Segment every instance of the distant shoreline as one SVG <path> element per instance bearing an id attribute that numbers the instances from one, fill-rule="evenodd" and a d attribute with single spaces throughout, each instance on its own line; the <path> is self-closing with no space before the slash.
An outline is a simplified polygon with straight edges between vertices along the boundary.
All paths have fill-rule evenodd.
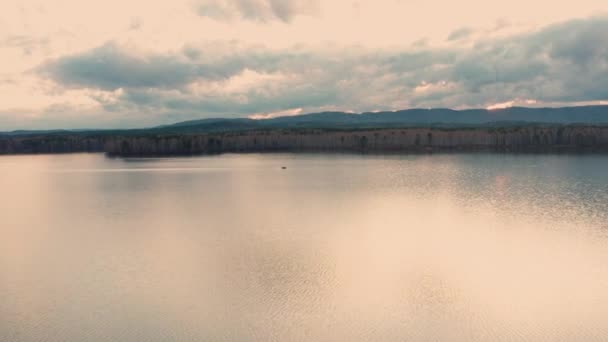
<path id="1" fill-rule="evenodd" d="M 529 126 L 506 127 L 450 128 L 423 127 L 339 130 L 333 129 L 274 129 L 208 133 L 174 134 L 88 134 L 60 133 L 18 136 L 0 136 L 0 154 L 34 154 L 92 152 L 104 152 L 111 156 L 182 156 L 226 153 L 273 152 L 334 152 L 389 153 L 482 152 L 500 152 L 504 153 L 525 152 L 543 153 L 566 152 L 608 152 L 608 127 L 589 125 L 533 125 Z"/>

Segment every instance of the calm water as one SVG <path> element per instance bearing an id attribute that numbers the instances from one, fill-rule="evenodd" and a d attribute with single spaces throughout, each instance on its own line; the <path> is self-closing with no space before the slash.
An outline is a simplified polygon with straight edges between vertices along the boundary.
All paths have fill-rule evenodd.
<path id="1" fill-rule="evenodd" d="M 608 341 L 608 156 L 468 155 L 400 156 L 314 155 L 229 155 L 194 158 L 148 159 L 109 159 L 99 154 L 0 157 L 0 342 L 149 341 Z"/>

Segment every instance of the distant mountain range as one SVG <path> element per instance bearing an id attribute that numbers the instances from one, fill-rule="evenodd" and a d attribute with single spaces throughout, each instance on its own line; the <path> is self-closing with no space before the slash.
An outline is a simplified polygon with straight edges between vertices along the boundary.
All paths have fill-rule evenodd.
<path id="1" fill-rule="evenodd" d="M 575 151 L 608 152 L 608 106 L 588 106 L 563 108 L 525 108 L 517 107 L 498 110 L 485 110 L 415 109 L 391 112 L 352 114 L 340 112 L 328 112 L 257 120 L 245 118 L 231 119 L 202 119 L 142 129 L 17 131 L 0 134 L 0 154 L 94 152 L 103 152 L 113 156 L 144 156 L 187 155 L 233 152 L 287 152 L 310 151 L 416 153 L 434 151 L 491 151 L 512 152 L 525 151 L 548 152 Z"/>
<path id="2" fill-rule="evenodd" d="M 5 136 L 28 135 L 37 135 L 76 134 L 80 135 L 149 134 L 178 134 L 224 132 L 253 130 L 260 129 L 284 129 L 307 128 L 332 129 L 361 129 L 403 127 L 444 127 L 449 128 L 514 126 L 536 124 L 567 124 L 608 125 L 608 106 L 580 106 L 578 107 L 548 108 L 534 108 L 516 107 L 494 110 L 477 109 L 465 110 L 437 109 L 415 109 L 355 114 L 340 112 L 327 112 L 263 119 L 250 119 L 246 118 L 228 119 L 201 119 L 142 129 L 108 130 L 58 130 L 40 131 L 26 130 L 0 133 Z"/>

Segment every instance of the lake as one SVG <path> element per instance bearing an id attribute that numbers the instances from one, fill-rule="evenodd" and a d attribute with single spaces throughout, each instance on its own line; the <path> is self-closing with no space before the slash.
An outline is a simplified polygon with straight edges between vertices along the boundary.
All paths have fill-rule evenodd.
<path id="1" fill-rule="evenodd" d="M 110 159 L 101 154 L 0 156 L 0 342 L 158 341 L 608 341 L 608 155 L 447 154 L 443 155 L 241 154 L 184 158 L 140 159 Z"/>

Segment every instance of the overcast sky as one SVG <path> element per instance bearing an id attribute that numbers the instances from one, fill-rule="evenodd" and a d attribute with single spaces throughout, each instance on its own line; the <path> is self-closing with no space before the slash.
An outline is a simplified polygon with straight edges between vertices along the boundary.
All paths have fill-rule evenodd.
<path id="1" fill-rule="evenodd" d="M 208 117 L 268 117 L 331 110 L 354 111 L 394 110 L 414 107 L 495 108 L 515 105 L 532 106 L 552 106 L 608 103 L 608 0 L 557 1 L 553 0 L 178 0 L 166 1 L 0 0 L 0 131 L 37 128 L 137 127 Z"/>

